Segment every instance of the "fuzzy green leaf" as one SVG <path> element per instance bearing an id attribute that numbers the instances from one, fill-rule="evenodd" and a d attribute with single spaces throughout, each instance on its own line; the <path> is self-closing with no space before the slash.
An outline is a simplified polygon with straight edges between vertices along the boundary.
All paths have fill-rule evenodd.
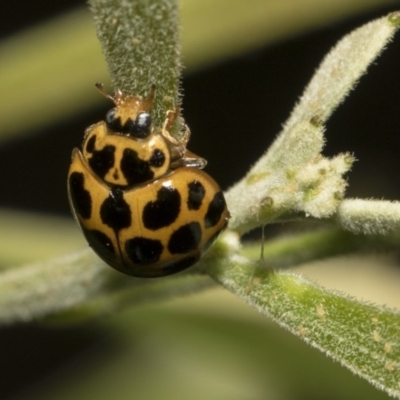
<path id="1" fill-rule="evenodd" d="M 54 315 L 60 317 L 87 318 L 120 307 L 125 303 L 133 301 L 137 304 L 189 293 L 204 289 L 213 285 L 209 277 L 196 274 L 197 270 L 193 269 L 186 273 L 159 280 L 153 279 L 128 278 L 124 275 L 113 270 L 98 258 L 91 250 L 87 249 L 73 254 L 44 262 L 23 266 L 4 271 L 0 275 L 0 325 L 14 324 L 20 322 L 29 322 L 42 318 Z"/>
<path id="2" fill-rule="evenodd" d="M 363 303 L 346 295 L 327 290 L 299 276 L 285 272 L 275 272 L 264 266 L 258 266 L 241 256 L 234 256 L 208 265 L 205 270 L 225 287 L 238 295 L 261 312 L 270 317 L 287 329 L 358 375 L 368 380 L 371 384 L 393 396 L 400 397 L 400 313 L 385 308 Z"/>
<path id="3" fill-rule="evenodd" d="M 153 119 L 156 126 L 161 126 L 164 121 L 167 110 L 175 108 L 179 103 L 179 87 L 181 72 L 179 32 L 179 12 L 177 0 L 160 0 L 151 4 L 146 0 L 126 1 L 116 2 L 112 0 L 90 0 L 89 4 L 93 13 L 97 33 L 103 49 L 114 89 L 119 89 L 126 94 L 137 95 L 144 95 L 149 92 L 150 87 L 155 84 L 157 88 L 153 109 Z"/>
<path id="4" fill-rule="evenodd" d="M 356 233 L 371 234 L 386 234 L 391 231 L 400 230 L 400 202 L 395 202 L 379 200 L 347 199 L 340 204 L 335 219 L 339 226 L 346 230 Z"/>
<path id="5" fill-rule="evenodd" d="M 372 62 L 382 51 L 399 27 L 400 12 L 396 12 L 362 26 L 346 36 L 332 49 L 322 62 L 281 132 L 263 156 L 259 159 L 246 176 L 228 191 L 227 196 L 232 216 L 230 227 L 241 234 L 255 227 L 269 223 L 294 219 L 329 219 L 335 214 L 344 196 L 347 183 L 343 176 L 351 168 L 354 158 L 349 154 L 341 154 L 331 159 L 324 157 L 321 153 L 324 143 L 323 135 L 325 122 L 336 108 L 353 88 Z M 345 212 L 341 217 L 342 226 L 346 225 Z M 374 214 L 369 208 L 369 219 L 374 218 Z M 363 222 L 359 221 L 359 232 Z"/>

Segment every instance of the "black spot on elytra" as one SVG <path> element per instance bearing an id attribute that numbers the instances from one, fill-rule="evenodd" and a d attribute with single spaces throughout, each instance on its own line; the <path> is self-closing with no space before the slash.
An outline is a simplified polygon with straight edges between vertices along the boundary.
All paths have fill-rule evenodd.
<path id="1" fill-rule="evenodd" d="M 184 225 L 174 232 L 171 236 L 168 243 L 168 250 L 173 254 L 181 254 L 190 252 L 197 249 L 200 243 L 202 234 L 200 224 L 196 222 L 191 222 L 191 223 Z"/>
<path id="2" fill-rule="evenodd" d="M 169 187 L 161 187 L 157 193 L 157 201 L 147 203 L 144 208 L 142 217 L 144 226 L 148 229 L 155 230 L 168 226 L 174 222 L 177 218 L 179 216 L 181 203 L 181 197 L 179 193 L 176 189 Z"/>
<path id="3" fill-rule="evenodd" d="M 153 179 L 154 175 L 153 171 L 150 168 L 150 163 L 139 158 L 137 152 L 131 149 L 125 149 L 121 161 L 121 170 L 125 178 L 129 185 L 133 185 L 142 183 Z"/>
<path id="4" fill-rule="evenodd" d="M 165 155 L 163 151 L 159 149 L 155 149 L 152 154 L 149 161 L 152 166 L 160 168 L 165 162 Z"/>
<path id="5" fill-rule="evenodd" d="M 96 135 L 94 135 L 87 141 L 86 146 L 86 150 L 88 153 L 92 153 L 94 150 L 95 149 Z"/>
<path id="6" fill-rule="evenodd" d="M 111 240 L 107 235 L 100 231 L 96 230 L 86 230 L 85 235 L 91 247 L 95 250 L 98 255 L 106 261 L 113 260 L 115 257 L 115 250 Z"/>
<path id="7" fill-rule="evenodd" d="M 163 246 L 159 240 L 155 240 L 141 237 L 136 237 L 126 241 L 125 246 L 125 250 L 129 258 L 136 264 L 146 265 L 154 263 L 158 261 L 163 250 Z"/>
<path id="8" fill-rule="evenodd" d="M 196 263 L 199 259 L 199 256 L 189 256 L 180 260 L 167 265 L 166 266 L 162 268 L 162 276 L 164 276 L 176 273 L 181 271 L 191 266 Z"/>
<path id="9" fill-rule="evenodd" d="M 100 215 L 102 222 L 116 231 L 129 227 L 131 224 L 132 220 L 130 207 L 123 197 L 123 191 L 118 188 L 114 188 L 110 190 L 109 197 L 105 200 L 101 206 L 100 211 Z"/>
<path id="10" fill-rule="evenodd" d="M 88 162 L 91 168 L 99 177 L 103 179 L 109 170 L 113 167 L 115 160 L 115 146 L 111 145 L 107 145 L 101 150 L 94 150 L 91 157 L 89 158 Z"/>
<path id="11" fill-rule="evenodd" d="M 205 189 L 201 182 L 197 181 L 193 181 L 188 184 L 188 199 L 187 203 L 189 211 L 190 210 L 197 210 L 201 207 L 205 194 Z"/>
<path id="12" fill-rule="evenodd" d="M 207 212 L 205 216 L 205 227 L 208 228 L 215 226 L 218 223 L 220 219 L 222 214 L 226 208 L 226 203 L 222 192 L 220 191 L 215 194 L 215 195 L 213 199 L 210 203 Z"/>
<path id="13" fill-rule="evenodd" d="M 70 194 L 74 209 L 79 216 L 84 219 L 89 219 L 91 216 L 92 204 L 92 200 L 89 192 L 84 187 L 84 174 L 79 172 L 72 172 L 69 178 L 69 182 Z"/>

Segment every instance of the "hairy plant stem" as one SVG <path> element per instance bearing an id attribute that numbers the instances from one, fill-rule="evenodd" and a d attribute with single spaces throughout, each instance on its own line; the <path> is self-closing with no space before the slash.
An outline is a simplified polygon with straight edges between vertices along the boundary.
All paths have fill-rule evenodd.
<path id="1" fill-rule="evenodd" d="M 108 0 L 88 0 L 92 11 L 98 36 L 104 53 L 114 89 L 121 89 L 125 94 L 138 95 L 146 95 L 154 83 L 157 89 L 155 100 L 153 106 L 152 115 L 155 126 L 162 126 L 167 110 L 173 109 L 180 104 L 179 91 L 181 69 L 179 31 L 179 17 L 178 0 L 153 0 L 150 5 L 149 0 L 122 1 Z"/>

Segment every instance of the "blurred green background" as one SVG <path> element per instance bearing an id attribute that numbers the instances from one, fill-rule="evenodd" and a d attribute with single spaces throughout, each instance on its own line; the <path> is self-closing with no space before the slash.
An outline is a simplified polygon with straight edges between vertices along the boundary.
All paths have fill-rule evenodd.
<path id="1" fill-rule="evenodd" d="M 383 399 L 388 397 L 298 340 L 223 290 L 216 288 L 206 292 L 168 302 L 137 307 L 133 304 L 117 313 L 78 325 L 51 321 L 0 329 L 0 399 L 278 399 Z M 0 113 L 0 268 L 6 268 L 67 253 L 85 244 L 69 213 L 65 181 L 72 148 L 79 145 L 85 128 L 101 119 L 110 105 L 94 90 L 94 81 L 108 82 L 107 74 L 88 11 L 82 1 L 56 2 L 17 0 L 4 5 L 0 18 L 0 85 L 2 89 Z M 207 171 L 226 189 L 240 178 L 274 138 L 323 56 L 346 33 L 368 21 L 400 8 L 399 1 L 297 1 L 185 0 L 182 5 L 182 39 L 185 68 L 183 80 L 185 117 L 192 130 L 190 149 L 209 160 Z M 397 172 L 399 167 L 400 39 L 396 38 L 345 103 L 328 122 L 326 155 L 349 150 L 359 159 L 350 175 L 349 196 L 400 199 Z M 399 307 L 397 260 L 389 254 L 366 260 L 347 258 L 331 265 L 316 263 L 301 271 L 331 287 L 337 288 L 366 299 Z M 267 228 L 267 236 L 276 233 L 277 227 Z"/>

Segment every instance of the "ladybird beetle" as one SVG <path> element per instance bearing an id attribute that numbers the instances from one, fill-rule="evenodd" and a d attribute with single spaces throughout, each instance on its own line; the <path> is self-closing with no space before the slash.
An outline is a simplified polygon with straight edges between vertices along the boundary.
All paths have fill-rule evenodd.
<path id="1" fill-rule="evenodd" d="M 90 246 L 107 264 L 124 273 L 139 277 L 160 277 L 178 272 L 196 263 L 227 225 L 229 214 L 223 194 L 217 183 L 207 174 L 201 170 L 207 163 L 204 159 L 185 149 L 191 133 L 185 124 L 181 139 L 174 138 L 169 132 L 178 116 L 179 110 L 168 111 L 163 127 L 154 127 L 150 114 L 155 92 L 154 85 L 147 97 L 124 95 L 119 89 L 114 96 L 108 95 L 101 84 L 95 84 L 102 94 L 116 104 L 106 115 L 105 120 L 86 128 L 81 151 L 75 147 L 72 154 L 72 160 L 68 176 L 69 201 L 74 215 Z"/>

